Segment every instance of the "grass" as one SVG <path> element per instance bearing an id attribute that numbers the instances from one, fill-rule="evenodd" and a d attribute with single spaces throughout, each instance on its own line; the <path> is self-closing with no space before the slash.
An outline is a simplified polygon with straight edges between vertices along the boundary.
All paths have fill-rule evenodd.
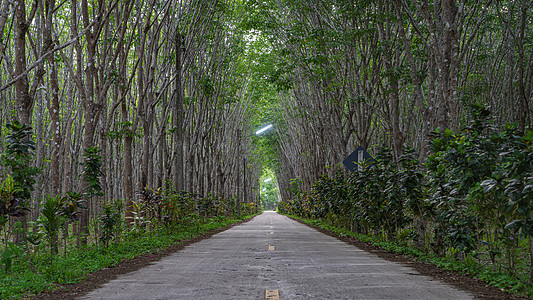
<path id="1" fill-rule="evenodd" d="M 70 246 L 66 254 L 60 254 L 53 257 L 47 252 L 48 248 L 43 245 L 38 246 L 32 254 L 32 258 L 35 272 L 31 270 L 25 254 L 15 259 L 12 268 L 7 274 L 4 269 L 0 275 L 0 299 L 18 299 L 56 288 L 61 284 L 77 283 L 83 280 L 87 274 L 116 265 L 122 262 L 144 254 L 157 251 L 178 244 L 182 241 L 195 238 L 204 234 L 211 230 L 225 227 L 247 218 L 234 219 L 222 217 L 216 217 L 197 224 L 197 226 L 179 226 L 170 230 L 158 228 L 144 234 L 125 234 L 120 242 L 113 242 L 106 248 L 94 244 L 82 247 Z"/>
<path id="2" fill-rule="evenodd" d="M 457 271 L 482 280 L 490 285 L 518 295 L 525 296 L 533 298 L 533 287 L 525 282 L 528 274 L 518 274 L 518 279 L 517 277 L 503 271 L 496 271 L 490 266 L 481 262 L 472 255 L 468 255 L 463 261 L 449 255 L 442 257 L 432 253 L 428 253 L 414 248 L 403 242 L 382 240 L 382 238 L 353 232 L 346 229 L 334 226 L 319 220 L 312 220 L 290 215 L 291 218 L 300 220 L 307 224 L 319 227 L 340 236 L 353 238 L 376 246 L 388 251 L 408 256 L 418 261 L 433 264 L 439 268 L 446 270 Z"/>

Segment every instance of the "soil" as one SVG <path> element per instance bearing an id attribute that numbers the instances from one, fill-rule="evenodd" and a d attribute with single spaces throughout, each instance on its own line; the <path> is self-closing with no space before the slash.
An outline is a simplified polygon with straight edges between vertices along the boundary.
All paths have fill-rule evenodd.
<path id="1" fill-rule="evenodd" d="M 436 265 L 417 261 L 412 258 L 385 250 L 381 248 L 365 242 L 349 237 L 345 237 L 339 236 L 334 233 L 313 225 L 306 224 L 299 220 L 295 219 L 294 220 L 313 228 L 323 233 L 355 246 L 361 249 L 374 254 L 383 259 L 393 262 L 405 264 L 419 272 L 420 274 L 434 278 L 471 294 L 477 299 L 528 299 L 530 298 L 520 296 L 506 292 L 501 289 L 488 285 L 485 281 L 454 271 L 439 269 Z"/>
<path id="2" fill-rule="evenodd" d="M 528 298 L 510 294 L 500 289 L 490 286 L 484 281 L 456 272 L 439 269 L 435 265 L 416 261 L 411 258 L 384 250 L 380 248 L 353 238 L 345 237 L 340 237 L 333 233 L 316 226 L 305 224 L 321 232 L 374 254 L 386 260 L 405 264 L 413 268 L 423 275 L 429 276 L 472 294 L 477 299 L 528 299 Z M 81 282 L 74 284 L 57 285 L 57 289 L 41 293 L 30 298 L 36 300 L 51 299 L 74 299 L 84 295 L 110 281 L 115 279 L 120 275 L 138 270 L 164 257 L 179 251 L 185 247 L 201 240 L 209 238 L 215 234 L 226 230 L 234 226 L 249 221 L 245 220 L 228 226 L 223 228 L 212 230 L 202 236 L 192 239 L 183 241 L 179 244 L 157 252 L 152 252 L 123 262 L 115 266 L 103 269 L 90 274 Z"/>

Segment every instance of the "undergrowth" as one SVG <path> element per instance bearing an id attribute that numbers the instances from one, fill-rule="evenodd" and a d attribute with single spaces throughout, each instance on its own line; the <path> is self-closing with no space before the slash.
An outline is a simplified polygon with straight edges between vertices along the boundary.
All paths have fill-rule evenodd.
<path id="1" fill-rule="evenodd" d="M 93 244 L 86 246 L 78 247 L 73 245 L 67 252 L 59 255 L 52 255 L 44 251 L 37 251 L 32 254 L 33 270 L 24 256 L 16 259 L 10 272 L 6 274 L 0 274 L 0 299 L 20 299 L 49 290 L 60 288 L 64 284 L 71 284 L 80 282 L 90 273 L 113 266 L 138 256 L 156 252 L 202 235 L 211 230 L 225 227 L 251 216 L 237 218 L 215 217 L 202 221 L 195 226 L 190 226 L 186 224 L 171 229 L 161 228 L 145 234 L 125 234 L 121 240 L 111 243 L 107 246 Z"/>

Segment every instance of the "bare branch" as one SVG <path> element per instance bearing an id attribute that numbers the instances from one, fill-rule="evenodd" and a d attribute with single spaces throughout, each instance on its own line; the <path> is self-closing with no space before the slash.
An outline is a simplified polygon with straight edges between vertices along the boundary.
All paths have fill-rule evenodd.
<path id="1" fill-rule="evenodd" d="M 81 34 L 80 34 L 65 44 L 56 47 L 49 51 L 43 55 L 22 73 L 1 87 L 0 88 L 0 92 L 5 90 L 14 84 L 19 80 L 28 75 L 28 73 L 36 67 L 40 65 L 46 58 L 54 53 L 67 47 L 77 41 L 81 37 L 86 34 L 95 23 L 98 22 L 99 18 L 97 18 L 84 29 Z"/>

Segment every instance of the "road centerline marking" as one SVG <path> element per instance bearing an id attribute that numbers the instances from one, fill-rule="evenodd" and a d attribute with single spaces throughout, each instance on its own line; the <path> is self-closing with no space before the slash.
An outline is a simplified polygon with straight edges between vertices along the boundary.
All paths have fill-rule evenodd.
<path id="1" fill-rule="evenodd" d="M 265 300 L 278 300 L 280 299 L 279 295 L 279 291 L 277 290 L 266 290 L 265 295 Z"/>

